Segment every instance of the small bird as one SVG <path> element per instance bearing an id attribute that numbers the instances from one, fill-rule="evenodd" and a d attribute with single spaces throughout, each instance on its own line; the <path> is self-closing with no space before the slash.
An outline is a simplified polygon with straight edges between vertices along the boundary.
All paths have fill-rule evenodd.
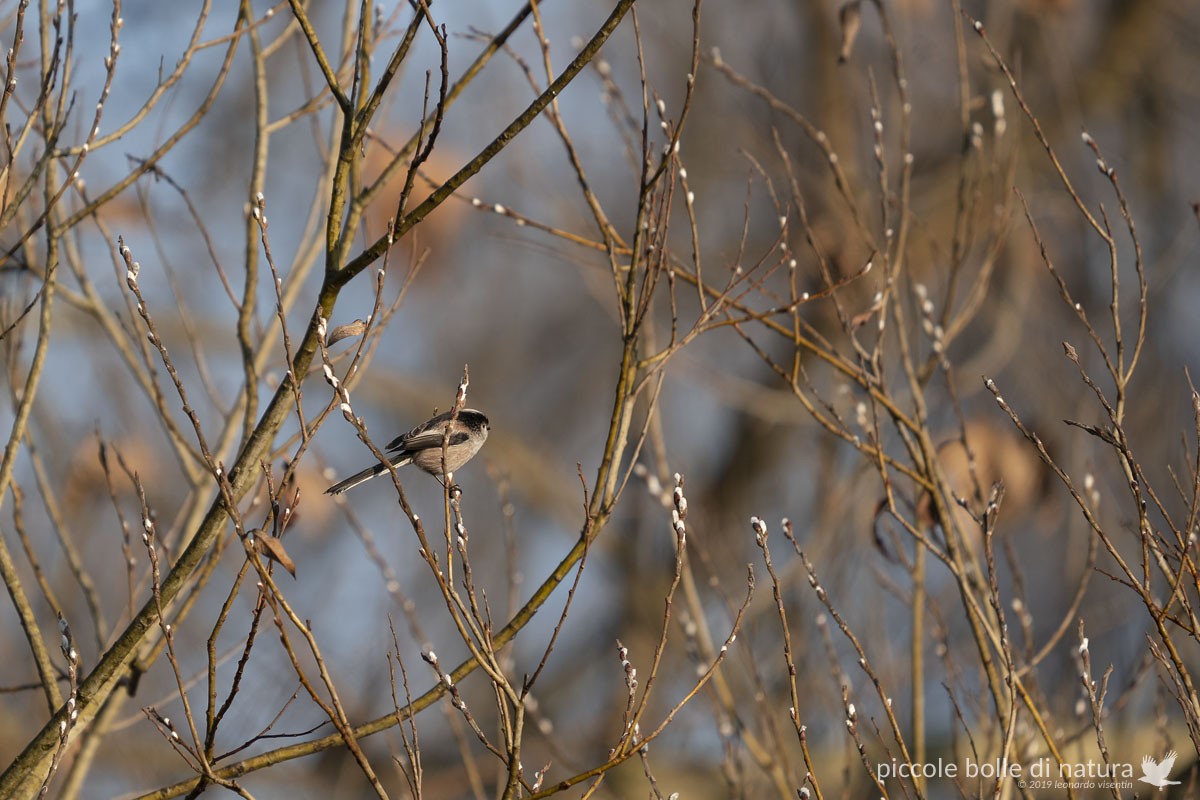
<path id="1" fill-rule="evenodd" d="M 422 423 L 388 443 L 385 450 L 390 453 L 389 463 L 396 468 L 412 463 L 425 472 L 438 477 L 443 476 L 443 443 L 446 432 L 446 424 L 452 418 L 452 412 L 444 412 Z M 462 409 L 451 425 L 444 466 L 445 473 L 452 473 L 461 467 L 477 453 L 487 438 L 489 431 L 489 421 L 485 415 L 475 409 Z M 388 472 L 388 468 L 383 463 L 377 463 L 343 480 L 327 489 L 326 494 L 337 495 L 361 483 Z"/>

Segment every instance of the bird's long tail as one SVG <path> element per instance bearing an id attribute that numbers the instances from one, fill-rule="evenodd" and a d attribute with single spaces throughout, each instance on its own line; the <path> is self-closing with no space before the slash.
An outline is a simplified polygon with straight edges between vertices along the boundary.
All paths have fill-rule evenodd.
<path id="1" fill-rule="evenodd" d="M 388 467 L 380 462 L 351 476 L 328 488 L 325 493 L 332 495 L 338 495 L 366 481 L 388 472 Z M 391 462 L 394 467 L 401 467 L 412 461 L 410 456 L 396 456 Z"/>

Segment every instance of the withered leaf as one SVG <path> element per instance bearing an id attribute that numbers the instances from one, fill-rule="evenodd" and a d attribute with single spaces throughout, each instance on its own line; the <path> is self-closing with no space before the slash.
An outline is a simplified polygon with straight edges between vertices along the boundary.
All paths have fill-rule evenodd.
<path id="1" fill-rule="evenodd" d="M 264 532 L 260 532 L 255 536 L 259 551 L 269 559 L 278 563 L 294 577 L 296 574 L 294 562 L 287 553 L 279 539 Z"/>
<path id="2" fill-rule="evenodd" d="M 859 0 L 854 0 L 843 5 L 839 12 L 839 19 L 842 30 L 842 39 L 838 60 L 843 63 L 849 59 L 855 41 L 861 26 L 861 12 Z"/>
<path id="3" fill-rule="evenodd" d="M 338 326 L 328 333 L 326 342 L 326 346 L 331 346 L 340 340 L 362 334 L 366 328 L 366 324 L 361 320 L 356 319 L 352 322 Z"/>

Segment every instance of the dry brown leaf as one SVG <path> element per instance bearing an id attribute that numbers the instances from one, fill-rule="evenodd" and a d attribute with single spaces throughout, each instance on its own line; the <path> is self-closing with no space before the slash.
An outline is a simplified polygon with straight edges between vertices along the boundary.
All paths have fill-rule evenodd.
<path id="1" fill-rule="evenodd" d="M 259 532 L 256 536 L 258 550 L 269 559 L 278 563 L 294 577 L 296 574 L 294 562 L 287 553 L 279 539 L 267 533 Z"/>
<path id="2" fill-rule="evenodd" d="M 356 319 L 353 322 L 338 326 L 328 333 L 326 342 L 326 346 L 330 346 L 343 339 L 362 334 L 366 327 L 365 323 L 361 320 Z"/>
<path id="3" fill-rule="evenodd" d="M 849 58 L 855 41 L 861 26 L 861 10 L 859 1 L 855 0 L 846 4 L 840 9 L 839 18 L 842 29 L 842 38 L 839 56 L 839 62 L 846 62 Z"/>

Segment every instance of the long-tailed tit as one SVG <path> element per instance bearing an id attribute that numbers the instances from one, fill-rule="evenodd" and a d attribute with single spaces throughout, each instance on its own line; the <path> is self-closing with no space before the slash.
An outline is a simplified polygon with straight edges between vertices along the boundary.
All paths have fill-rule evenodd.
<path id="1" fill-rule="evenodd" d="M 452 416 L 452 411 L 438 414 L 391 441 L 385 448 L 390 455 L 388 460 L 392 466 L 398 468 L 411 463 L 427 473 L 438 476 L 456 471 L 477 453 L 487 438 L 489 431 L 489 421 L 485 415 L 475 409 L 462 409 L 450 426 L 449 438 L 443 465 L 443 444 L 446 434 L 446 427 Z M 361 483 L 388 472 L 388 468 L 383 463 L 377 463 L 343 480 L 326 490 L 327 494 L 339 494 Z"/>

